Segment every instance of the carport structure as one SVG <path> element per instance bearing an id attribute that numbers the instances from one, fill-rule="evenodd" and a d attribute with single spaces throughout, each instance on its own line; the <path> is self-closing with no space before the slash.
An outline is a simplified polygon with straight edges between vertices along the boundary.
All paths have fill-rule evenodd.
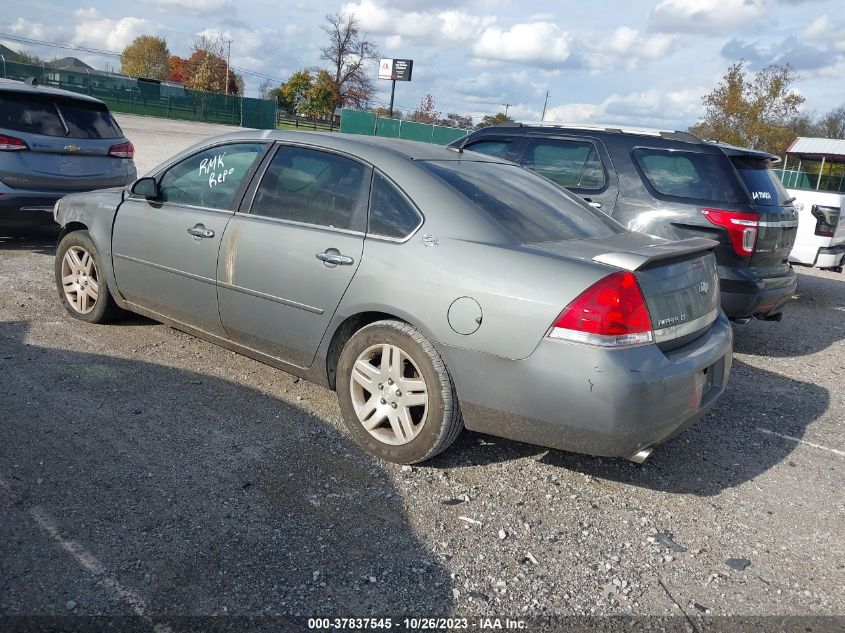
<path id="1" fill-rule="evenodd" d="M 838 193 L 845 193 L 845 139 L 835 139 L 804 137 L 798 137 L 786 151 L 780 176 L 783 183 L 787 188 Z M 793 169 L 789 169 L 790 159 L 798 164 Z"/>

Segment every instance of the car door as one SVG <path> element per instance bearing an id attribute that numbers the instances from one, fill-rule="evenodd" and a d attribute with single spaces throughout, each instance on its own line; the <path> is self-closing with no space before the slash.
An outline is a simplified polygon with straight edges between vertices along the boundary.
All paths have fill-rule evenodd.
<path id="1" fill-rule="evenodd" d="M 221 247 L 218 270 L 220 316 L 227 335 L 236 342 L 300 367 L 309 366 L 332 317 L 358 266 L 362 257 L 368 197 L 372 174 L 370 167 L 346 155 L 297 145 L 281 145 L 268 163 L 255 190 L 247 213 L 237 213 L 226 228 Z"/>
<path id="2" fill-rule="evenodd" d="M 519 161 L 523 166 L 536 172 L 563 186 L 586 201 L 609 215 L 613 214 L 618 192 L 617 179 L 603 146 L 592 139 L 572 138 L 539 138 L 530 138 Z"/>
<path id="3" fill-rule="evenodd" d="M 217 261 L 221 239 L 239 201 L 238 194 L 249 180 L 249 176 L 269 144 L 260 142 L 242 142 L 216 145 L 197 152 L 175 163 L 158 176 L 159 195 L 156 201 L 133 195 L 121 204 L 114 223 L 112 245 L 114 271 L 118 290 L 126 300 L 164 316 L 216 335 L 224 335 L 218 312 L 216 283 Z"/>

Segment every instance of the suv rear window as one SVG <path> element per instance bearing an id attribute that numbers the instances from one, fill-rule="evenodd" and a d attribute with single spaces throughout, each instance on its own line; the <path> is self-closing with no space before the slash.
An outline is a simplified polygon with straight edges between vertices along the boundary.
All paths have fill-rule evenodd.
<path id="1" fill-rule="evenodd" d="M 729 160 L 723 155 L 645 148 L 636 148 L 634 152 L 635 159 L 649 183 L 659 194 L 680 198 L 735 203 L 748 203 L 748 198 L 736 176 Z"/>
<path id="2" fill-rule="evenodd" d="M 498 163 L 463 161 L 437 162 L 418 161 L 421 165 L 445 181 L 521 242 L 532 243 L 608 237 L 626 230 L 609 217 L 596 210 L 569 192 L 549 181 L 517 166 Z"/>
<path id="3" fill-rule="evenodd" d="M 745 184 L 755 204 L 770 206 L 785 206 L 791 198 L 780 181 L 770 168 L 770 161 L 748 157 L 741 157 L 733 156 L 731 161 Z"/>
<path id="4" fill-rule="evenodd" d="M 86 139 L 106 139 L 121 138 L 122 132 L 104 104 L 70 98 L 9 92 L 0 92 L 0 128 L 13 131 L 50 136 Z"/>

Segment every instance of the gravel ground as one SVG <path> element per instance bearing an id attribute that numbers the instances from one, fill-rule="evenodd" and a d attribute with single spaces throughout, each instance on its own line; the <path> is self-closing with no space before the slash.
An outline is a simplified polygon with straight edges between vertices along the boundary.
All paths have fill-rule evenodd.
<path id="1" fill-rule="evenodd" d="M 728 390 L 705 420 L 657 450 L 644 466 L 556 451 L 466 432 L 449 451 L 421 467 L 400 467 L 374 460 L 355 446 L 343 427 L 334 393 L 138 316 L 111 326 L 91 326 L 69 318 L 58 301 L 52 279 L 54 245 L 48 235 L 0 236 L 0 380 L 4 386 L 0 420 L 0 615 L 133 614 L 156 619 L 187 615 L 419 616 L 658 615 L 687 617 L 690 631 L 700 615 L 838 616 L 830 631 L 845 624 L 845 505 L 843 499 L 845 452 L 843 369 L 845 358 L 845 276 L 801 268 L 799 292 L 780 323 L 753 322 L 736 328 L 736 360 Z M 136 146 L 140 172 L 220 127 L 121 116 L 119 122 Z M 730 558 L 751 561 L 745 569 L 731 569 Z"/>

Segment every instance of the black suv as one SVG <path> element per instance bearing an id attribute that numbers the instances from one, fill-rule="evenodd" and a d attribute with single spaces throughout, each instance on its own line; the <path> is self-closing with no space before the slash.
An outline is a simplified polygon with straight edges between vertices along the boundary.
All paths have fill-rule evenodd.
<path id="1" fill-rule="evenodd" d="M 797 279 L 787 259 L 796 236 L 798 221 L 791 199 L 769 166 L 780 159 L 772 154 L 705 141 L 687 132 L 666 132 L 603 127 L 572 127 L 511 125 L 484 128 L 452 143 L 452 147 L 498 156 L 518 163 L 541 174 L 583 198 L 630 229 L 674 240 L 702 236 L 720 241 L 716 251 L 724 312 L 732 319 L 745 320 L 752 317 L 780 321 L 781 310 L 796 290 Z"/>

